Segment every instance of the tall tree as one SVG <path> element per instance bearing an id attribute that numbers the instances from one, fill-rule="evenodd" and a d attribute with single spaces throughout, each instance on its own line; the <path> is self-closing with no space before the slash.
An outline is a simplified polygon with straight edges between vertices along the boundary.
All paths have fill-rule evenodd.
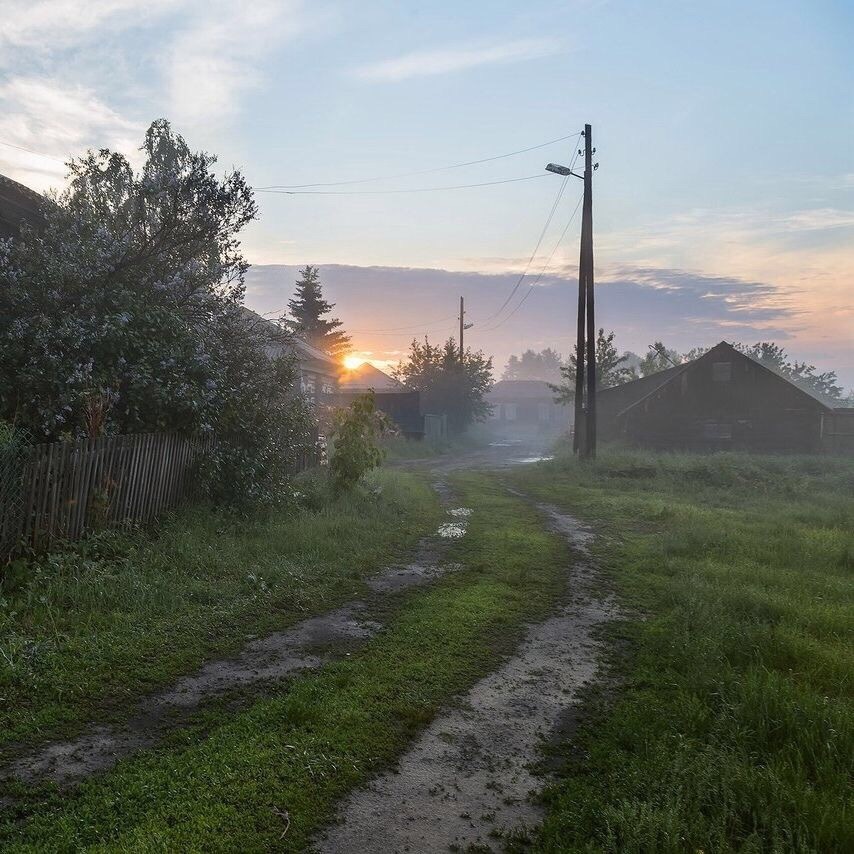
<path id="1" fill-rule="evenodd" d="M 295 333 L 314 346 L 335 356 L 342 355 L 349 350 L 350 337 L 341 330 L 342 322 L 336 318 L 326 318 L 335 306 L 323 299 L 319 270 L 316 266 L 307 265 L 300 272 L 300 277 L 296 282 L 296 294 L 288 303 L 293 320 L 293 328 Z"/>
<path id="2" fill-rule="evenodd" d="M 816 367 L 805 362 L 791 361 L 785 349 L 773 342 L 758 342 L 752 345 L 734 344 L 735 348 L 758 361 L 795 384 L 822 397 L 831 405 L 839 405 L 843 390 L 839 384 L 836 371 L 817 372 Z"/>
<path id="3" fill-rule="evenodd" d="M 606 335 L 601 327 L 598 332 L 596 344 L 596 372 L 597 388 L 609 388 L 636 378 L 635 368 L 627 366 L 631 355 L 626 352 L 620 354 L 614 345 L 615 332 L 611 331 Z M 549 384 L 555 393 L 555 401 L 559 403 L 568 403 L 575 400 L 576 357 L 577 345 L 570 357 L 569 364 L 561 368 L 562 382 L 558 384 Z"/>
<path id="4" fill-rule="evenodd" d="M 464 360 L 460 361 L 458 348 L 454 339 L 450 338 L 443 346 L 434 346 L 425 338 L 423 344 L 414 339 L 411 344 L 408 359 L 400 364 L 393 372 L 394 376 L 403 383 L 421 392 L 423 409 L 428 412 L 448 415 L 449 430 L 456 433 L 462 432 L 474 422 L 484 420 L 492 409 L 484 398 L 492 382 L 492 358 L 486 358 L 481 351 L 466 350 Z"/>
<path id="5" fill-rule="evenodd" d="M 538 352 L 530 349 L 523 352 L 521 356 L 511 355 L 502 374 L 502 380 L 539 380 L 549 382 L 559 382 L 562 359 L 561 355 L 550 347 Z"/>

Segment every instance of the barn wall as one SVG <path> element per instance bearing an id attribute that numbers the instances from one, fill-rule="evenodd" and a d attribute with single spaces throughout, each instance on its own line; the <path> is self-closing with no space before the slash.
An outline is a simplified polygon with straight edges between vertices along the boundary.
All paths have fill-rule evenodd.
<path id="1" fill-rule="evenodd" d="M 761 452 L 814 452 L 822 450 L 822 419 L 826 409 L 787 381 L 733 350 L 716 348 L 624 414 L 620 424 L 627 438 L 634 443 L 660 449 L 713 450 L 737 449 Z"/>

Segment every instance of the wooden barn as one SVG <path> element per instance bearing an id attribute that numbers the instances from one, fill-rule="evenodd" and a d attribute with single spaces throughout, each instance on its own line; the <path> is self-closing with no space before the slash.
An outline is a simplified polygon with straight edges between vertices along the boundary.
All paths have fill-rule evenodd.
<path id="1" fill-rule="evenodd" d="M 342 372 L 338 378 L 338 389 L 333 402 L 341 406 L 349 405 L 354 398 L 369 391 L 374 391 L 377 409 L 387 414 L 407 438 L 421 439 L 424 435 L 424 418 L 421 411 L 420 392 L 409 388 L 397 380 L 389 376 L 369 363 L 365 362 L 354 369 Z"/>
<path id="2" fill-rule="evenodd" d="M 621 439 L 635 445 L 664 450 L 690 450 L 695 451 L 740 450 L 763 453 L 854 453 L 854 411 L 833 408 L 825 401 L 798 386 L 725 342 L 722 342 L 697 359 L 650 376 L 601 391 L 597 398 L 599 432 L 603 440 Z"/>

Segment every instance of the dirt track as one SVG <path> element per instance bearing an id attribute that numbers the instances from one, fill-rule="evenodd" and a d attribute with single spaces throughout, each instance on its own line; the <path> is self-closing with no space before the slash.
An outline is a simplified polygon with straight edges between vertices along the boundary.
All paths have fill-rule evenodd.
<path id="1" fill-rule="evenodd" d="M 531 767 L 540 757 L 539 748 L 578 701 L 580 690 L 598 676 L 602 651 L 595 629 L 617 615 L 612 601 L 598 592 L 597 573 L 587 548 L 592 535 L 573 518 L 550 506 L 540 505 L 544 520 L 568 539 L 576 557 L 567 568 L 568 603 L 554 615 L 531 628 L 523 644 L 503 666 L 476 684 L 454 707 L 436 719 L 392 771 L 377 778 L 366 788 L 356 793 L 342 806 L 337 824 L 317 841 L 317 850 L 326 854 L 464 850 L 474 844 L 480 850 L 501 850 L 501 839 L 538 823 L 541 813 L 531 795 L 543 787 L 544 779 L 533 774 Z"/>

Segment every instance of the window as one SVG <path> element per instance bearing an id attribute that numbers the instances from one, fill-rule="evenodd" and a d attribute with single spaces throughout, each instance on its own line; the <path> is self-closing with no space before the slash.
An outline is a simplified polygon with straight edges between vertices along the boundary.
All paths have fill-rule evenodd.
<path id="1" fill-rule="evenodd" d="M 504 417 L 506 421 L 515 421 L 517 416 L 517 404 L 504 404 Z"/>
<path id="2" fill-rule="evenodd" d="M 550 405 L 546 403 L 538 403 L 538 420 L 541 422 L 545 422 L 549 421 L 550 415 Z"/>
<path id="3" fill-rule="evenodd" d="M 712 365 L 712 380 L 715 382 L 729 382 L 732 377 L 732 363 L 728 361 L 726 362 L 714 362 Z"/>
<path id="4" fill-rule="evenodd" d="M 708 439 L 732 439 L 732 426 L 728 423 L 713 421 L 707 421 L 703 426 L 703 438 Z"/>

